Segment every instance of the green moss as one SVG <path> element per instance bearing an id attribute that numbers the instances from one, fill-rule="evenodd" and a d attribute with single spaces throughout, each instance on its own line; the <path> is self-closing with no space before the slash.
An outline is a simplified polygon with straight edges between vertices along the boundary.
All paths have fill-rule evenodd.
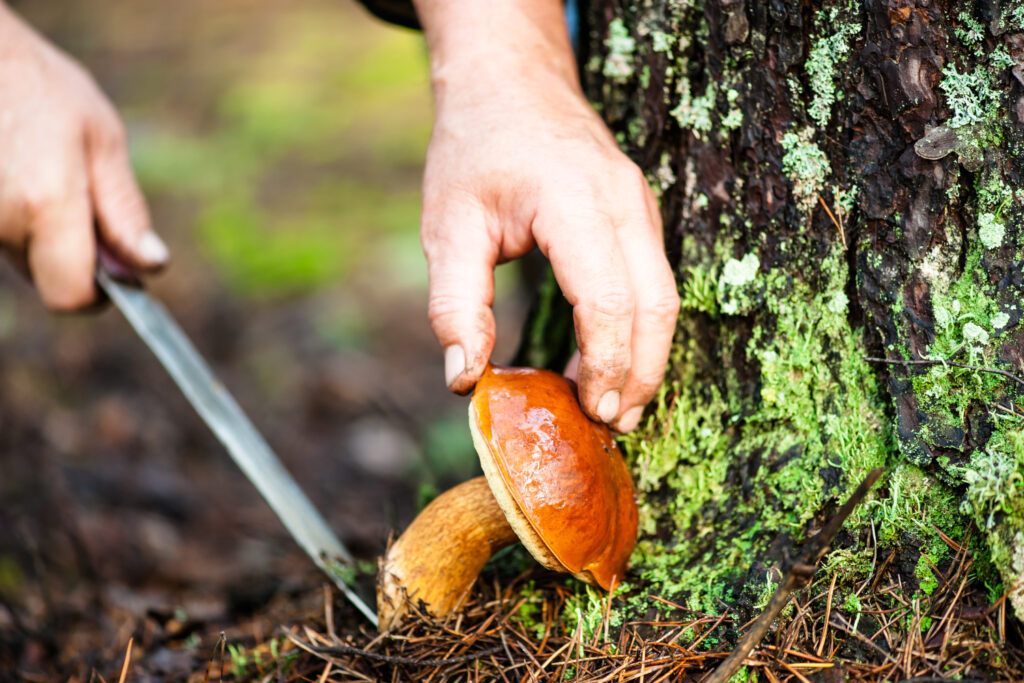
<path id="1" fill-rule="evenodd" d="M 12 595 L 21 587 L 23 580 L 23 575 L 19 564 L 13 556 L 5 554 L 0 554 L 0 596 L 5 595 Z"/>
<path id="2" fill-rule="evenodd" d="M 764 564 L 770 541 L 798 543 L 806 539 L 816 520 L 873 466 L 888 466 L 885 481 L 846 524 L 855 541 L 825 557 L 824 568 L 848 586 L 878 566 L 867 538 L 909 554 L 921 594 L 932 593 L 950 552 L 943 536 L 962 543 L 971 519 L 980 522 L 988 534 L 976 565 L 997 591 L 998 577 L 983 573 L 1000 564 L 1024 573 L 1024 530 L 1005 519 L 1023 517 L 1013 417 L 997 423 L 984 457 L 938 459 L 924 447 L 902 454 L 897 446 L 889 394 L 877 383 L 876 368 L 865 363 L 861 331 L 850 326 L 848 260 L 838 245 L 825 255 L 813 250 L 802 233 L 758 249 L 755 231 L 776 228 L 753 224 L 741 201 L 726 211 L 714 212 L 693 174 L 677 157 L 671 166 L 664 159 L 648 176 L 658 193 L 674 184 L 685 213 L 724 237 L 711 246 L 683 239 L 679 281 L 682 306 L 668 377 L 643 428 L 622 440 L 637 482 L 641 527 L 624 616 L 663 606 L 648 599 L 650 593 L 705 612 L 721 612 L 724 602 L 752 607 L 767 599 L 775 577 Z M 1019 325 L 1013 303 L 1000 299 L 986 280 L 986 264 L 1018 241 L 1018 213 L 1024 194 L 1007 185 L 1008 153 L 1015 140 L 998 86 L 1011 57 L 999 48 L 969 60 L 947 62 L 940 86 L 959 142 L 955 150 L 968 175 L 953 163 L 946 194 L 959 213 L 978 216 L 964 245 L 958 241 L 963 225 L 949 226 L 950 244 L 931 247 L 918 264 L 934 306 L 935 336 L 925 355 L 1001 368 L 1000 346 Z M 824 196 L 841 224 L 853 218 L 859 190 L 829 163 L 832 143 L 819 128 L 826 128 L 842 92 L 838 83 L 862 25 L 850 20 L 858 8 L 819 12 L 803 73 L 790 69 L 787 81 L 797 124 L 782 136 L 782 167 L 792 187 L 791 199 L 806 215 Z M 704 81 L 688 40 L 700 45 L 706 26 L 679 39 L 658 18 L 637 31 L 643 49 L 670 55 L 664 98 L 680 128 L 713 144 L 726 144 L 743 121 L 743 54 L 730 48 L 719 79 Z M 942 364 L 905 371 L 925 415 L 919 435 L 926 444 L 965 439 L 967 412 L 1015 397 L 1003 377 Z M 962 44 L 979 45 L 970 15 L 960 20 Z M 907 315 L 901 287 L 886 300 L 897 317 Z M 890 219 L 889 236 L 900 238 L 906 207 L 900 207 Z M 627 110 L 617 125 L 633 143 L 640 138 Z M 598 609 L 580 596 L 578 624 Z M 909 354 L 907 338 L 892 340 L 889 352 Z M 856 595 L 840 592 L 851 612 L 859 613 Z M 883 267 L 879 252 L 866 254 L 873 268 Z M 734 199 L 743 199 L 742 189 L 729 188 Z M 964 489 L 971 504 L 959 509 Z"/>
<path id="3" fill-rule="evenodd" d="M 998 361 L 1002 335 L 1006 334 L 1009 317 L 992 295 L 982 263 L 983 251 L 978 245 L 970 250 L 962 276 L 955 282 L 949 283 L 934 277 L 930 293 L 936 326 L 935 340 L 928 348 L 928 357 L 938 359 L 949 358 L 955 354 L 963 354 L 969 364 L 992 368 Z M 911 376 L 915 392 L 923 408 L 931 418 L 925 435 L 949 433 L 962 428 L 968 410 L 972 404 L 987 405 L 1007 391 L 1007 380 L 999 375 L 937 363 Z"/>
<path id="4" fill-rule="evenodd" d="M 976 445 L 967 465 L 950 465 L 949 459 L 939 460 L 940 474 L 948 484 L 965 486 L 966 494 L 962 510 L 982 529 L 988 561 L 976 563 L 989 575 L 1002 574 L 1003 583 L 1010 586 L 1024 571 L 1024 421 L 1013 406 L 1018 401 L 1019 387 L 1006 377 L 974 369 L 938 364 L 915 371 L 910 377 L 921 409 L 928 419 L 919 430 L 921 441 L 939 444 L 942 448 L 965 449 L 964 434 L 970 433 L 974 439 L 992 432 L 988 442 Z M 939 276 L 930 277 L 930 294 L 935 323 L 935 338 L 926 350 L 927 358 L 944 359 L 957 355 L 957 361 L 984 368 L 1004 368 L 1003 346 L 1009 334 L 1019 328 L 1021 322 L 1011 323 L 1017 297 L 990 281 L 987 265 L 989 250 L 1000 248 L 1009 238 L 1019 239 L 1013 217 L 1008 221 L 1003 214 L 1016 210 L 1013 191 L 1004 183 L 996 164 L 982 168 L 975 181 L 979 238 L 968 246 L 966 261 L 956 281 Z M 979 430 L 968 423 L 968 414 L 981 414 L 987 428 Z M 1024 592 L 1018 591 L 1010 597 L 1019 614 L 1024 612 Z M 937 548 L 928 557 L 936 564 Z M 1020 372 L 1014 366 L 1004 366 L 1010 372 Z M 936 272 L 949 272 L 951 268 L 941 267 Z M 949 502 L 935 507 L 951 507 Z M 927 593 L 928 582 L 921 589 Z"/>
<path id="5" fill-rule="evenodd" d="M 641 70 L 639 79 L 640 87 L 644 89 L 648 88 L 650 84 L 651 71 L 649 65 L 644 65 Z"/>
<path id="6" fill-rule="evenodd" d="M 962 470 L 963 477 L 968 486 L 964 510 L 972 515 L 978 525 L 986 530 L 992 565 L 998 569 L 1007 585 L 1015 586 L 1009 597 L 1018 614 L 1024 613 L 1024 587 L 1019 584 L 1019 577 L 1024 576 L 1024 421 L 1020 417 L 1006 416 L 998 430 L 984 450 L 975 454 L 967 467 Z"/>
<path id="7" fill-rule="evenodd" d="M 714 612 L 738 596 L 738 579 L 748 571 L 768 540 L 781 533 L 801 540 L 813 515 L 876 465 L 884 464 L 892 447 L 873 374 L 862 358 L 858 332 L 849 328 L 844 307 L 835 306 L 836 294 L 844 289 L 846 263 L 838 249 L 819 265 L 827 284 L 820 293 L 780 272 L 758 273 L 757 256 L 722 260 L 722 279 L 744 287 L 760 283 L 759 295 L 747 301 L 748 310 L 766 313 L 776 322 L 771 330 L 759 325 L 747 342 L 736 341 L 760 370 L 759 399 L 741 390 L 726 362 L 722 385 L 699 385 L 688 375 L 705 362 L 720 363 L 684 331 L 698 320 L 685 311 L 680 324 L 684 334 L 675 348 L 671 366 L 678 374 L 660 393 L 654 413 L 642 429 L 623 440 L 637 479 L 643 537 L 633 558 L 636 575 L 649 592 L 669 598 L 680 596 L 691 608 Z M 760 452 L 761 468 L 749 473 L 750 486 L 738 491 L 728 473 L 736 463 L 745 461 Z M 765 576 L 742 589 L 756 600 L 768 591 Z M 821 471 L 836 470 L 833 486 L 823 486 Z M 646 606 L 646 597 L 637 595 L 630 603 L 635 610 Z M 701 315 L 723 316 L 703 305 Z M 668 542 L 656 534 L 676 530 Z"/>
<path id="8" fill-rule="evenodd" d="M 757 679 L 756 675 L 752 670 L 747 667 L 743 666 L 731 677 L 729 683 L 756 683 Z"/>
<path id="9" fill-rule="evenodd" d="M 695 267 L 686 267 L 684 275 L 681 279 L 681 310 L 715 314 L 718 309 L 717 284 L 715 272 Z"/>
<path id="10" fill-rule="evenodd" d="M 931 595 L 938 586 L 939 582 L 931 568 L 927 555 L 922 555 L 917 564 L 915 570 L 915 575 L 919 582 L 919 589 L 926 595 Z"/>
<path id="11" fill-rule="evenodd" d="M 937 565 L 948 556 L 949 548 L 938 534 L 939 530 L 953 540 L 960 540 L 965 536 L 966 520 L 957 512 L 958 500 L 951 490 L 935 478 L 926 474 L 917 466 L 909 462 L 899 462 L 887 476 L 888 495 L 868 502 L 864 505 L 863 512 L 875 523 L 877 540 L 884 547 L 892 547 L 900 543 L 908 533 L 920 542 L 921 552 Z"/>

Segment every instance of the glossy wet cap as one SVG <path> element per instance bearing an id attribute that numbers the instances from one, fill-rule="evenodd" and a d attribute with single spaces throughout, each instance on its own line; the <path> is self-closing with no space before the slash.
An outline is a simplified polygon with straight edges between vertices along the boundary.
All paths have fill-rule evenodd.
<path id="1" fill-rule="evenodd" d="M 481 464 L 493 494 L 522 542 L 536 559 L 550 569 L 571 572 L 579 579 L 609 589 L 622 580 L 637 533 L 637 511 L 630 474 L 607 426 L 591 421 L 580 408 L 574 384 L 554 372 L 524 368 L 489 367 L 476 386 L 470 406 L 470 425 Z"/>

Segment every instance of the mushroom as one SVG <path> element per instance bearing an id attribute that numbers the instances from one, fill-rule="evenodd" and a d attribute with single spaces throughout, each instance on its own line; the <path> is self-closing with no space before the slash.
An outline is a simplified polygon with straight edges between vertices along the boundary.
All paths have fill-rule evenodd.
<path id="1" fill-rule="evenodd" d="M 591 421 L 580 409 L 574 384 L 552 371 L 489 366 L 476 387 L 469 408 L 469 423 L 484 475 L 463 483 L 434 499 L 390 547 L 381 562 L 377 596 L 380 627 L 386 632 L 398 624 L 412 601 L 439 618 L 454 612 L 490 556 L 519 539 L 539 563 L 551 570 L 571 573 L 582 581 L 610 590 L 622 579 L 637 533 L 637 511 L 630 474 L 607 426 Z"/>

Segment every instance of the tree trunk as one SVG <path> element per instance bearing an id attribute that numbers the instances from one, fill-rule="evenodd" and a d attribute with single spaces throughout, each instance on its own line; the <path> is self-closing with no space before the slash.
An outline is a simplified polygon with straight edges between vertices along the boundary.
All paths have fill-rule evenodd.
<path id="1" fill-rule="evenodd" d="M 907 591 L 926 590 L 951 553 L 938 532 L 960 542 L 974 522 L 978 575 L 998 593 L 1008 588 L 1018 617 L 1024 617 L 1024 467 L 1024 310 L 1022 306 L 1024 242 L 1024 9 L 1019 2 L 852 1 L 594 0 L 583 12 L 581 62 L 586 92 L 661 197 L 666 245 L 684 301 L 668 378 L 646 425 L 626 441 L 640 495 L 642 539 L 634 564 L 635 609 L 649 592 L 717 612 L 723 601 L 753 606 L 764 591 L 769 570 L 811 534 L 872 467 L 885 466 L 888 474 L 869 501 L 856 512 L 826 566 L 850 586 L 869 571 L 874 556 L 893 557 Z"/>

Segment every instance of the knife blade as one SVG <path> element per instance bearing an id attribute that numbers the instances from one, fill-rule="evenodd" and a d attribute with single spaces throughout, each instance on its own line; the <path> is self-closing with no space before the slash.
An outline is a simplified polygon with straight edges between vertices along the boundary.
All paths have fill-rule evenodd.
<path id="1" fill-rule="evenodd" d="M 347 599 L 376 627 L 378 623 L 376 615 L 345 581 L 338 562 L 353 566 L 353 558 L 224 386 L 215 377 L 207 364 L 164 306 L 151 296 L 120 267 L 102 253 L 95 280 L 172 377 L 189 402 L 227 450 L 230 456 L 256 488 L 298 544 L 332 580 Z"/>

